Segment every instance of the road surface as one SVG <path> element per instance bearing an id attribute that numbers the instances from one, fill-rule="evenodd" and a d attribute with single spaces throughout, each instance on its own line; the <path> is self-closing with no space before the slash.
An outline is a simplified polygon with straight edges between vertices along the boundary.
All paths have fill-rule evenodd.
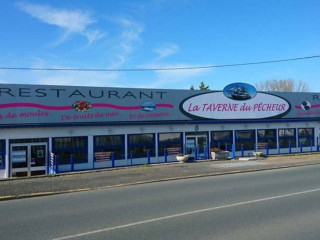
<path id="1" fill-rule="evenodd" d="M 138 185 L 132 186 L 75 193 L 0 202 L 0 239 L 28 239 L 32 240 L 39 239 L 122 239 L 154 240 L 159 239 L 191 240 L 198 239 L 226 239 L 230 240 L 269 239 L 313 239 L 318 240 L 320 235 L 320 165 L 309 166 L 268 171 L 216 176 Z"/>

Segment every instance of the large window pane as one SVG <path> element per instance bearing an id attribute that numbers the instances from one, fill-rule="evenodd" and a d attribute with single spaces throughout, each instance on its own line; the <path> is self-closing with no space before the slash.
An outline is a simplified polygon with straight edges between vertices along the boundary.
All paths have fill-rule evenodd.
<path id="1" fill-rule="evenodd" d="M 163 156 L 164 154 L 164 149 L 168 148 L 172 148 L 174 147 L 182 149 L 182 133 L 160 133 L 159 135 L 158 150 L 158 154 L 159 156 Z"/>
<path id="2" fill-rule="evenodd" d="M 211 134 L 211 148 L 219 148 L 223 150 L 226 150 L 231 151 L 232 146 L 233 142 L 233 132 L 231 131 L 212 131 Z"/>
<path id="3" fill-rule="evenodd" d="M 71 155 L 75 156 L 74 157 L 74 163 L 86 163 L 87 161 L 87 152 L 85 151 L 63 151 L 59 152 L 56 152 L 55 155 L 57 155 L 59 160 L 59 164 L 70 164 L 71 162 Z"/>
<path id="4" fill-rule="evenodd" d="M 110 135 L 106 136 L 96 136 L 95 139 L 95 144 L 97 147 L 102 146 L 117 146 L 121 145 L 122 146 L 124 142 L 124 136 L 122 135 Z"/>
<path id="5" fill-rule="evenodd" d="M 298 129 L 298 135 L 299 147 L 301 142 L 303 147 L 312 146 L 314 146 L 315 145 L 314 140 L 314 129 L 312 128 L 302 128 Z"/>
<path id="6" fill-rule="evenodd" d="M 150 151 L 150 156 L 155 156 L 155 143 L 154 134 L 134 134 L 128 136 L 128 156 L 130 156 L 130 154 L 131 150 L 133 154 L 133 158 L 138 158 L 147 157 L 147 153 L 149 149 Z"/>
<path id="7" fill-rule="evenodd" d="M 159 143 L 172 142 L 180 142 L 181 140 L 181 133 L 160 133 L 159 136 Z"/>
<path id="8" fill-rule="evenodd" d="M 290 143 L 291 145 L 291 147 L 296 147 L 296 130 L 292 128 L 288 129 L 280 129 L 278 130 L 279 140 L 279 147 L 282 148 L 289 148 Z"/>
<path id="9" fill-rule="evenodd" d="M 86 141 L 87 141 L 86 137 L 65 137 L 63 138 L 55 138 L 54 141 L 54 145 L 56 149 L 74 148 L 85 147 L 86 145 Z"/>
<path id="10" fill-rule="evenodd" d="M 95 136 L 94 139 L 94 151 L 97 152 L 114 152 L 114 158 L 115 160 L 120 159 L 124 159 L 125 157 L 125 150 L 124 135 L 108 135 L 106 136 Z"/>
<path id="11" fill-rule="evenodd" d="M 53 141 L 53 150 L 54 154 L 58 156 L 59 162 L 59 164 L 70 164 L 71 155 L 75 156 L 74 157 L 74 163 L 86 163 L 88 162 L 87 149 L 87 137 L 62 137 L 60 138 L 54 138 Z"/>
<path id="12" fill-rule="evenodd" d="M 276 129 L 261 129 L 257 131 L 258 135 L 258 143 L 264 143 L 268 144 L 269 149 L 275 149 L 277 148 L 276 135 Z"/>
<path id="13" fill-rule="evenodd" d="M 133 135 L 129 135 L 129 140 L 130 144 L 150 144 L 154 143 L 154 134 L 135 134 Z"/>
<path id="14" fill-rule="evenodd" d="M 238 130 L 236 131 L 235 132 L 235 136 L 236 150 L 239 151 L 241 150 L 241 146 L 243 145 L 243 149 L 246 150 L 254 150 L 255 138 L 255 130 Z"/>
<path id="15" fill-rule="evenodd" d="M 5 140 L 0 140 L 0 169 L 5 167 Z"/>

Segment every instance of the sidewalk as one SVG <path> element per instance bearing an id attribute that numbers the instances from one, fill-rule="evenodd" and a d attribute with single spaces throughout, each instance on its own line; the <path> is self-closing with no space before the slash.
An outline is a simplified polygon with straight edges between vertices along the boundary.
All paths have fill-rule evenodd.
<path id="1" fill-rule="evenodd" d="M 257 160 L 245 161 L 236 160 L 218 161 L 201 161 L 186 163 L 175 163 L 154 165 L 148 166 L 149 165 L 121 168 L 107 169 L 98 171 L 82 172 L 64 174 L 60 174 L 53 176 L 47 176 L 27 178 L 0 180 L 0 201 L 5 200 L 30 197 L 64 193 L 116 187 L 122 186 L 139 184 L 151 182 L 164 181 L 217 175 L 266 170 L 272 169 L 294 167 L 298 166 L 320 164 L 320 153 L 313 153 L 311 154 L 285 155 L 272 156 Z"/>

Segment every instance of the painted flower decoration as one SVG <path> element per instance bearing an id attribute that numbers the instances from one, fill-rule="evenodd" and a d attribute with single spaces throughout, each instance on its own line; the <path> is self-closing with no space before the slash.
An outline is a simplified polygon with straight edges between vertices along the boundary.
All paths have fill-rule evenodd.
<path id="1" fill-rule="evenodd" d="M 78 101 L 76 102 L 72 105 L 73 109 L 79 112 L 85 112 L 91 109 L 92 106 L 91 103 L 84 101 Z"/>

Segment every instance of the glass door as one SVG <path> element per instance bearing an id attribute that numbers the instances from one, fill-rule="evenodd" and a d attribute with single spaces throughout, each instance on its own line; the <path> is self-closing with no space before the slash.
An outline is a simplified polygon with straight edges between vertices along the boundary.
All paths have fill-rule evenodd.
<path id="1" fill-rule="evenodd" d="M 47 157 L 46 150 L 46 145 L 42 144 L 38 145 L 39 144 L 35 145 L 31 145 L 30 148 L 30 155 L 31 153 L 30 162 L 30 172 L 31 176 L 40 175 L 45 175 L 46 173 L 46 162 Z"/>
<path id="2" fill-rule="evenodd" d="M 187 135 L 186 140 L 186 154 L 189 155 L 190 158 L 194 158 L 195 156 L 195 148 L 197 144 L 197 142 L 196 144 L 197 140 L 196 137 L 188 137 Z"/>
<path id="3" fill-rule="evenodd" d="M 11 177 L 21 177 L 25 176 L 44 175 L 46 174 L 47 164 L 47 143 L 28 143 L 24 144 L 11 144 L 10 155 L 11 168 L 10 169 Z"/>
<path id="4" fill-rule="evenodd" d="M 22 145 L 11 145 L 11 155 L 10 153 L 11 161 L 11 177 L 18 177 L 28 176 L 28 154 L 29 156 L 28 150 L 28 146 Z"/>
<path id="5" fill-rule="evenodd" d="M 197 139 L 198 155 L 198 159 L 208 159 L 207 152 L 208 152 L 207 145 L 207 136 L 198 136 Z"/>
<path id="6" fill-rule="evenodd" d="M 187 133 L 186 138 L 186 154 L 188 154 L 191 159 L 206 159 L 208 158 L 207 153 L 208 152 L 207 145 L 207 136 L 206 134 L 196 135 L 188 135 Z"/>

